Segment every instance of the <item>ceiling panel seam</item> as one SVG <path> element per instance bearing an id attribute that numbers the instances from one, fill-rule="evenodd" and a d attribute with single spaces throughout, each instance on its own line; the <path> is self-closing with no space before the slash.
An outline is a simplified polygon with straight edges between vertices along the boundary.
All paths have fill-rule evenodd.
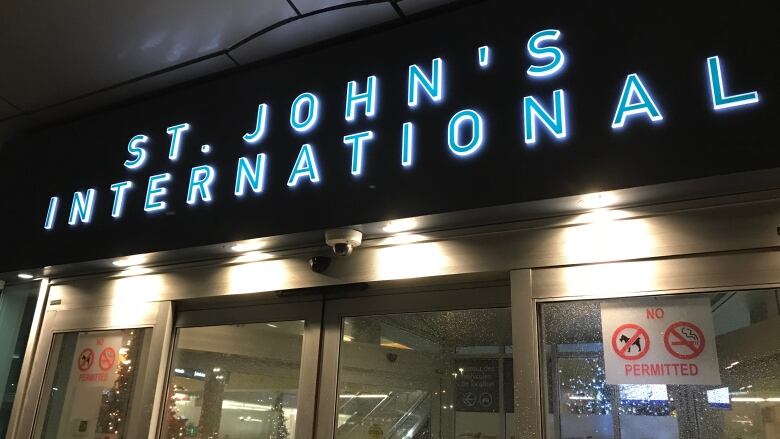
<path id="1" fill-rule="evenodd" d="M 291 5 L 300 15 L 285 19 L 264 28 L 239 41 L 225 49 L 161 69 L 154 71 L 95 90 L 32 110 L 26 111 L 1 97 L 7 103 L 16 109 L 21 113 L 4 118 L 0 118 L 0 123 L 24 116 L 41 112 L 59 106 L 64 105 L 105 92 L 109 91 L 167 73 L 224 55 L 237 65 L 241 65 L 228 53 L 264 34 L 297 20 L 336 10 L 386 3 L 390 3 L 395 10 L 402 18 L 406 18 L 394 0 L 360 0 L 351 2 L 335 5 L 302 14 L 291 3 Z"/>
<path id="2" fill-rule="evenodd" d="M 389 2 L 398 15 L 403 19 L 407 19 L 405 14 L 398 4 L 398 0 L 389 0 Z"/>
<path id="3" fill-rule="evenodd" d="M 0 100 L 1 100 L 18 111 L 20 112 L 24 111 L 22 109 L 7 99 L 1 96 L 0 95 Z"/>
<path id="4" fill-rule="evenodd" d="M 300 11 L 297 7 L 293 2 L 292 0 L 287 0 L 288 3 L 292 8 L 298 16 L 300 16 L 302 15 Z"/>
<path id="5" fill-rule="evenodd" d="M 361 0 L 348 3 L 339 4 L 309 12 L 296 17 L 285 19 L 258 31 L 244 38 L 226 49 L 228 52 L 232 51 L 262 35 L 297 20 L 332 11 L 354 7 L 386 3 L 388 0 Z"/>
<path id="6" fill-rule="evenodd" d="M 225 54 L 235 65 L 236 67 L 241 66 L 241 64 L 226 51 L 225 50 Z"/>
<path id="7" fill-rule="evenodd" d="M 27 115 L 33 114 L 83 99 L 95 95 L 154 77 L 163 74 L 170 72 L 221 56 L 228 55 L 224 49 L 219 51 L 196 58 L 174 65 L 123 81 L 98 89 L 73 97 L 32 110 L 24 111 L 20 114 L 0 119 L 0 123 L 8 120 Z"/>

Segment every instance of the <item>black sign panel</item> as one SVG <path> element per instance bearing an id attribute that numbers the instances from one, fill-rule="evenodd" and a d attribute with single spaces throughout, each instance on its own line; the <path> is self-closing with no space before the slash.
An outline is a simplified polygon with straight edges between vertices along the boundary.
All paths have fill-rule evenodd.
<path id="1" fill-rule="evenodd" d="M 458 361 L 458 374 L 455 379 L 456 393 L 455 410 L 463 412 L 499 412 L 499 361 L 495 359 L 472 359 Z"/>
<path id="2" fill-rule="evenodd" d="M 42 132 L 4 148 L 0 157 L 2 210 L 0 271 L 163 250 L 593 192 L 780 166 L 780 150 L 772 134 L 777 120 L 777 26 L 769 3 L 730 5 L 727 12 L 713 6 L 680 10 L 680 4 L 615 2 L 610 4 L 485 1 L 308 54 L 249 69 Z M 262 193 L 235 194 L 238 160 L 246 156 L 252 166 L 258 154 L 266 154 Z M 367 118 L 364 106 L 358 105 L 353 122 L 344 119 L 348 82 L 356 81 L 354 92 L 366 90 L 369 76 L 376 77 L 377 97 L 375 115 Z M 439 99 L 433 99 L 423 86 L 417 86 L 417 106 L 408 105 L 409 66 L 416 65 L 431 81 L 436 58 L 442 71 Z M 317 123 L 304 132 L 291 127 L 291 104 L 304 92 L 317 96 Z M 128 143 L 138 135 L 146 136 L 144 163 L 129 169 Z M 256 129 L 258 104 L 267 103 L 268 119 L 262 139 L 248 144 L 242 137 Z M 528 70 L 555 61 L 553 47 L 566 61 L 549 76 L 532 76 Z M 299 158 L 304 148 L 316 162 L 317 176 L 307 173 L 289 185 L 293 169 L 306 170 L 309 160 Z M 120 216 L 112 216 L 116 192 L 110 186 L 128 181 Z M 173 161 L 169 158 L 173 126 L 187 123 Z M 413 123 L 413 154 L 403 155 L 404 123 Z M 344 136 L 371 131 L 359 155 Z M 528 51 L 529 40 L 543 30 L 549 38 L 533 41 L 537 57 Z M 304 123 L 311 106 L 303 104 L 296 120 Z M 209 178 L 208 192 L 189 183 Z M 549 128 L 565 119 L 565 133 Z M 150 184 L 150 176 L 170 174 L 168 178 Z M 534 125 L 533 142 L 529 142 L 525 129 Z M 211 174 L 193 172 L 201 166 L 210 166 Z M 51 197 L 58 197 L 57 209 L 49 210 Z M 535 102 L 537 116 L 525 117 Z M 70 214 L 77 191 L 76 217 Z M 566 109 L 556 118 L 554 104 Z"/>

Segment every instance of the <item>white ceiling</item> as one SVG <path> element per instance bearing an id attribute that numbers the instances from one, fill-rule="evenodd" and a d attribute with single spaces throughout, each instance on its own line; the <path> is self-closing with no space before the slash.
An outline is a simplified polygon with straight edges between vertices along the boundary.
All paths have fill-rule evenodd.
<path id="1" fill-rule="evenodd" d="M 122 2 L 93 0 L 27 2 L 19 0 L 3 0 L 0 6 L 0 145 L 8 138 L 29 129 L 53 123 L 170 86 L 253 62 L 367 27 L 405 17 L 456 0 L 227 0 L 183 0 Z"/>

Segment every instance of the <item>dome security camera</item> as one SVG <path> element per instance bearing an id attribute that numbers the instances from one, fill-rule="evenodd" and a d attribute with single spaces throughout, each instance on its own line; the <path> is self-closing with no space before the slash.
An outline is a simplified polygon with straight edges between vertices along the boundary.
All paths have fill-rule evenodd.
<path id="1" fill-rule="evenodd" d="M 336 256 L 345 257 L 351 255 L 354 248 L 360 246 L 362 242 L 362 232 L 352 229 L 328 229 L 325 235 L 326 244 L 332 248 L 334 253 Z"/>
<path id="2" fill-rule="evenodd" d="M 327 270 L 330 265 L 331 261 L 331 257 L 321 256 L 314 256 L 309 259 L 309 265 L 311 270 L 316 273 L 321 274 Z"/>

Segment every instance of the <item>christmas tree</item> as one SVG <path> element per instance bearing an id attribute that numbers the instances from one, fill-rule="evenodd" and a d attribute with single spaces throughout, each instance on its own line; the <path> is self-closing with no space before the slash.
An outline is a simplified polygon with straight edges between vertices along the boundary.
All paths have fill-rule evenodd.
<path id="1" fill-rule="evenodd" d="M 119 352 L 116 368 L 116 379 L 112 388 L 104 390 L 99 414 L 97 424 L 96 433 L 120 434 L 118 433 L 123 430 L 123 421 L 130 401 L 134 372 L 130 358 L 134 358 L 134 349 L 135 331 L 130 331 Z"/>
<path id="2" fill-rule="evenodd" d="M 187 419 L 178 415 L 178 411 L 176 408 L 176 402 L 175 393 L 186 390 L 179 386 L 174 384 L 173 389 L 169 390 L 168 399 L 167 397 L 168 402 L 165 414 L 165 432 L 166 430 L 165 438 L 168 439 L 181 438 L 188 432 L 185 432 L 185 427 Z"/>
<path id="3" fill-rule="evenodd" d="M 279 394 L 274 403 L 270 414 L 271 428 L 269 439 L 289 439 L 289 432 L 286 425 L 286 421 L 283 410 L 283 394 Z"/>

